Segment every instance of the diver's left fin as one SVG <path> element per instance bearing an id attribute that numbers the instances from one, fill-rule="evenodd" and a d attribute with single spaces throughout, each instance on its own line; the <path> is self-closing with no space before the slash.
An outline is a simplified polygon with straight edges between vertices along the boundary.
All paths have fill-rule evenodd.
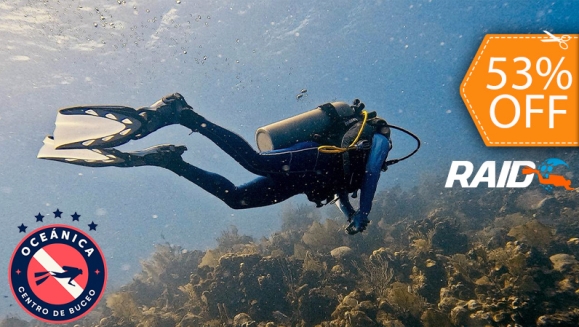
<path id="1" fill-rule="evenodd" d="M 123 166 L 125 160 L 117 155 L 115 153 L 119 150 L 111 149 L 55 149 L 53 136 L 48 136 L 43 140 L 44 144 L 38 153 L 37 158 L 57 161 L 84 166 L 96 167 L 117 166 Z"/>

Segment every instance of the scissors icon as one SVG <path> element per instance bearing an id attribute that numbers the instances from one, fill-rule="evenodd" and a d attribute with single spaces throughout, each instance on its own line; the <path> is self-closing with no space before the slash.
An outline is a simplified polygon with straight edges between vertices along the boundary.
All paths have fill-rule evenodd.
<path id="1" fill-rule="evenodd" d="M 559 44 L 560 48 L 565 50 L 568 49 L 568 45 L 569 44 L 565 43 L 572 39 L 571 38 L 569 35 L 564 35 L 561 37 L 557 37 L 545 30 L 543 31 L 551 38 L 547 39 L 543 39 L 540 41 L 545 42 L 559 42 Z"/>

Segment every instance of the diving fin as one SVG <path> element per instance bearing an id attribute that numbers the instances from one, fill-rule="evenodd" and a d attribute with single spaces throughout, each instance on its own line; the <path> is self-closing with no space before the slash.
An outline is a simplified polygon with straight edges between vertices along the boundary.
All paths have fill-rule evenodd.
<path id="1" fill-rule="evenodd" d="M 54 149 L 86 149 L 111 148 L 126 143 L 141 133 L 147 123 L 145 119 L 141 117 L 136 109 L 122 106 L 80 106 L 60 109 L 57 115 L 53 140 Z"/>
<path id="2" fill-rule="evenodd" d="M 36 285 L 40 285 L 47 280 L 50 276 L 45 276 L 47 277 L 44 277 L 36 281 Z"/>
<path id="3" fill-rule="evenodd" d="M 125 160 L 118 155 L 120 151 L 113 149 L 90 149 L 86 148 L 80 149 L 55 149 L 55 142 L 52 136 L 47 136 L 43 142 L 44 144 L 36 158 L 52 160 L 79 165 L 94 167 L 117 166 L 123 166 Z"/>
<path id="4" fill-rule="evenodd" d="M 54 146 L 54 140 L 52 136 L 48 136 L 43 140 L 44 144 L 38 153 L 37 158 L 57 161 L 84 166 L 97 167 L 103 167 L 112 166 L 119 167 L 158 166 L 164 167 L 174 160 L 182 160 L 181 155 L 188 149 L 184 146 L 180 146 L 167 144 L 153 146 L 143 150 L 128 152 L 125 153 L 113 148 L 103 149 L 56 149 Z"/>

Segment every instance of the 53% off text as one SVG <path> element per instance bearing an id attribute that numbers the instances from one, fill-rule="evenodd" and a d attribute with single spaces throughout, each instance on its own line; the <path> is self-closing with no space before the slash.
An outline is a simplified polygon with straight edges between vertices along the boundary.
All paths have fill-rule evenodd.
<path id="1" fill-rule="evenodd" d="M 566 101 L 569 97 L 563 91 L 569 90 L 573 84 L 573 77 L 570 71 L 561 68 L 566 58 L 562 56 L 554 68 L 549 57 L 541 57 L 533 63 L 528 57 L 517 57 L 513 59 L 513 64 L 523 67 L 515 71 L 511 83 L 509 76 L 501 67 L 501 62 L 508 62 L 506 57 L 490 57 L 488 73 L 499 76 L 499 82 L 495 84 L 488 83 L 486 87 L 490 90 L 505 92 L 498 95 L 492 100 L 489 110 L 491 120 L 496 127 L 503 128 L 511 128 L 520 122 L 522 113 L 526 128 L 532 128 L 533 115 L 541 115 L 548 120 L 548 128 L 555 128 L 555 116 L 560 114 L 563 120 L 567 112 Z M 535 86 L 534 83 L 541 83 L 542 90 Z M 536 72 L 535 79 L 532 77 Z M 544 121 L 545 118 L 537 120 Z"/>

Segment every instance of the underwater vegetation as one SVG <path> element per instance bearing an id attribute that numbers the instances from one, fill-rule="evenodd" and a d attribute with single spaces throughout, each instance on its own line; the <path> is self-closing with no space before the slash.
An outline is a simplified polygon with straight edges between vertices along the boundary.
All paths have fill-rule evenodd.
<path id="1" fill-rule="evenodd" d="M 478 326 L 579 326 L 579 192 L 560 190 L 548 193 L 535 184 L 526 189 L 447 189 L 432 181 L 425 181 L 413 189 L 390 188 L 377 194 L 368 231 L 353 237 L 343 232 L 344 220 L 322 219 L 319 210 L 306 205 L 284 211 L 282 230 L 260 240 L 239 233 L 235 226 L 225 230 L 217 240 L 217 247 L 206 251 L 187 250 L 177 246 L 159 245 L 151 258 L 142 263 L 142 270 L 131 283 L 109 293 L 88 316 L 69 326 L 129 327 L 202 326 L 268 327 L 299 326 L 342 327 L 357 326 L 388 327 L 421 326 L 429 327 Z M 45 326 L 37 322 L 26 322 L 14 317 L 6 317 L 0 326 Z"/>

